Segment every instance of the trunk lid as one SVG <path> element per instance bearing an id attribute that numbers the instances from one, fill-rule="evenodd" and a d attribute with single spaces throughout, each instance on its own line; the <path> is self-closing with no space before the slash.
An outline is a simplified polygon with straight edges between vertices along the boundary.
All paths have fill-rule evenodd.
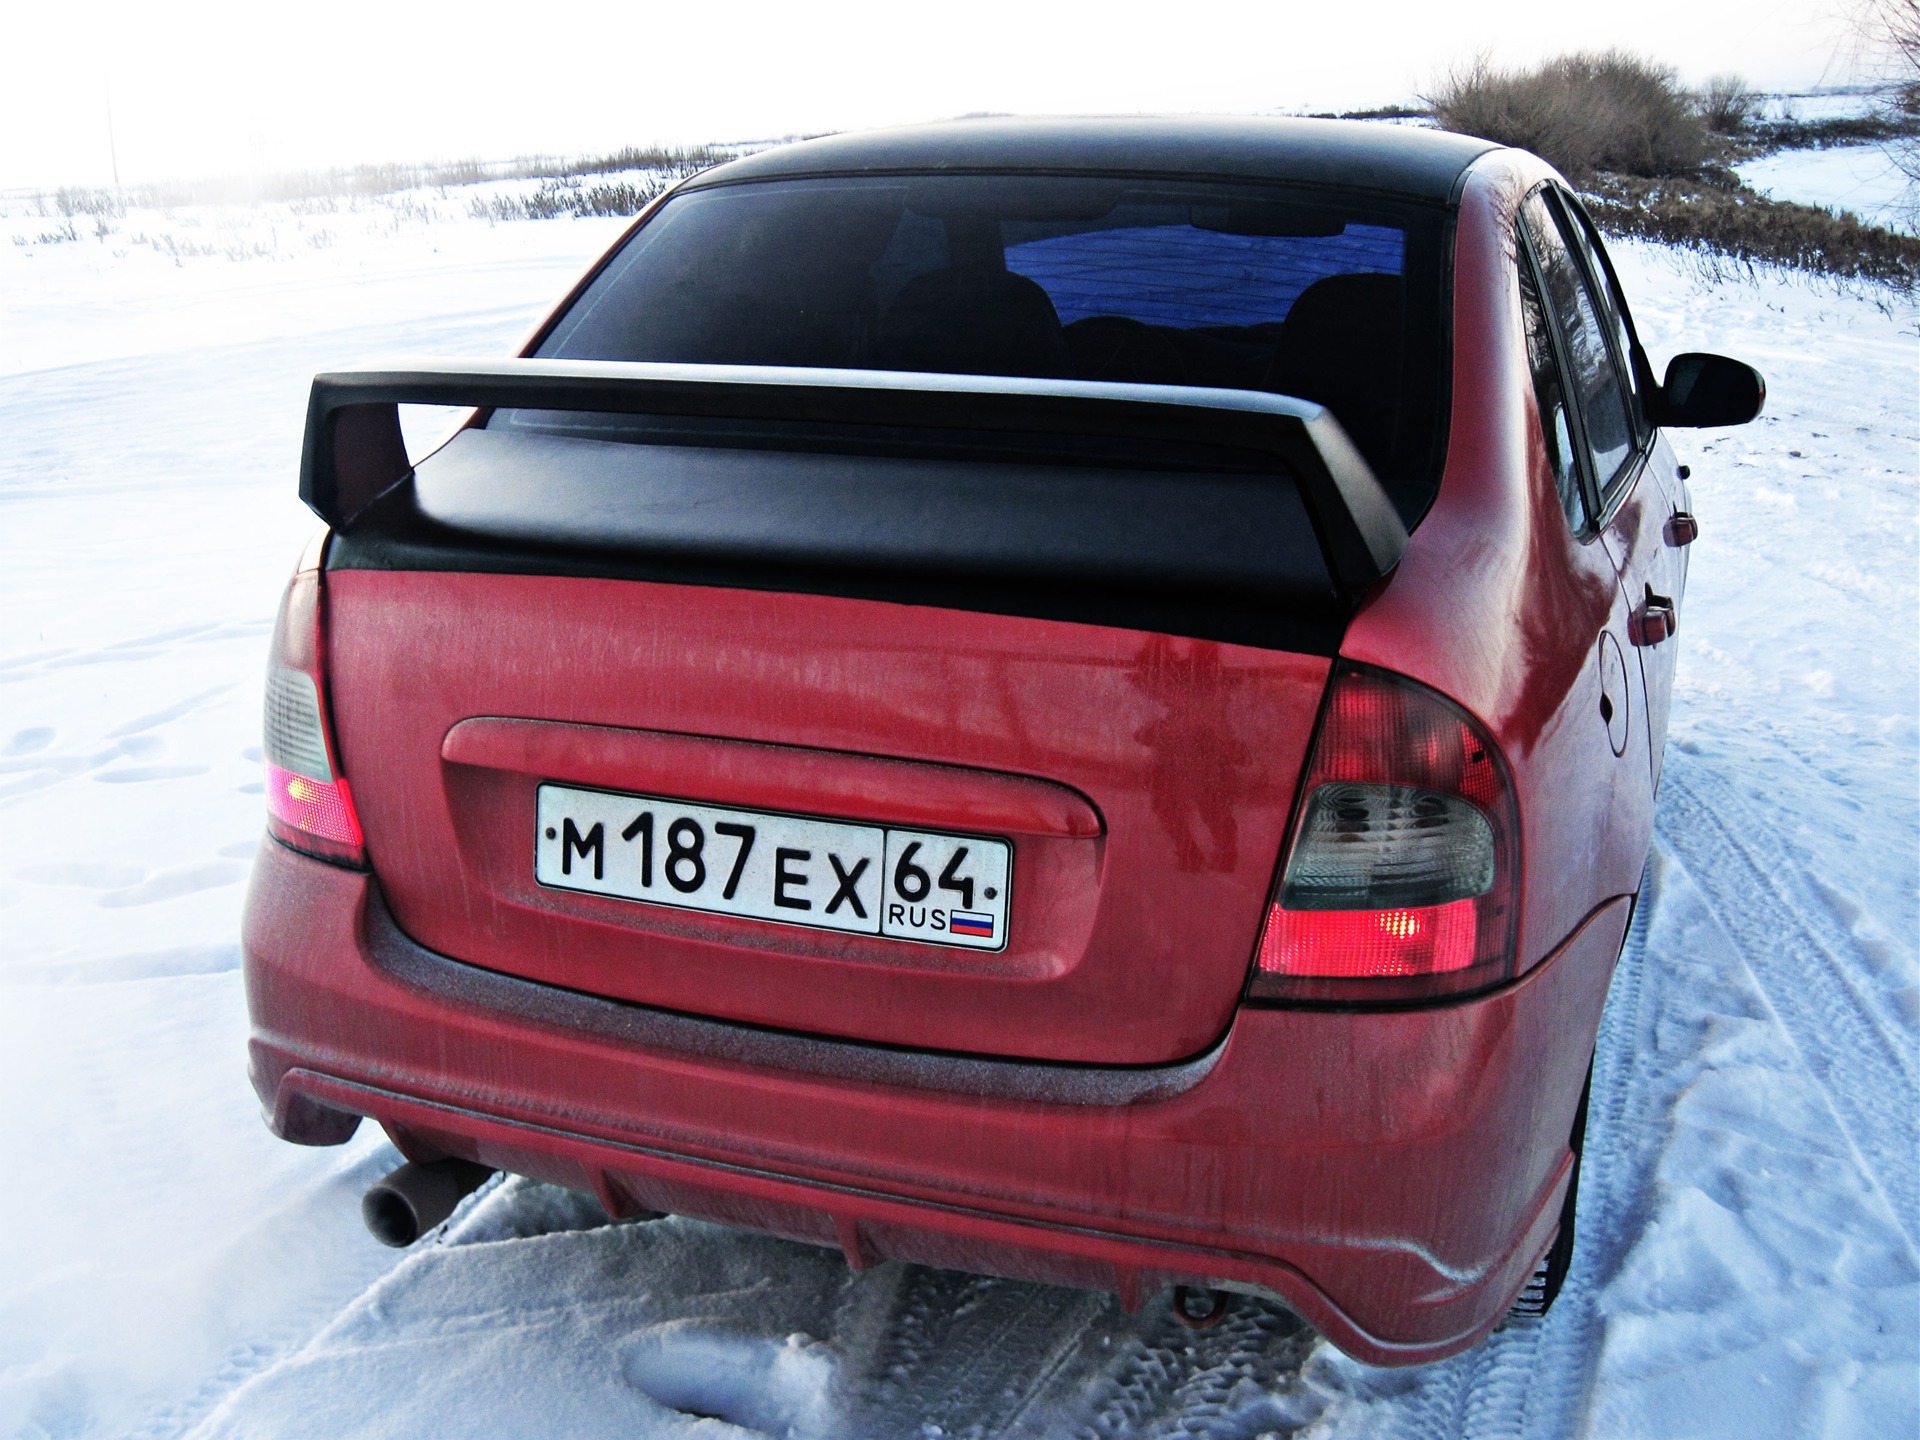
<path id="1" fill-rule="evenodd" d="M 336 733 L 377 875 L 399 924 L 422 945 L 467 962 L 571 989 L 729 1020 L 907 1047 L 1112 1065 L 1165 1063 L 1202 1051 L 1224 1031 L 1243 988 L 1330 661 L 1320 656 L 1073 622 L 845 597 L 585 576 L 346 568 L 337 562 L 327 575 L 329 660 Z M 986 952 L 685 910 L 542 887 L 535 879 L 537 790 L 543 781 L 751 810 L 1004 838 L 1013 848 L 1006 949 Z"/>

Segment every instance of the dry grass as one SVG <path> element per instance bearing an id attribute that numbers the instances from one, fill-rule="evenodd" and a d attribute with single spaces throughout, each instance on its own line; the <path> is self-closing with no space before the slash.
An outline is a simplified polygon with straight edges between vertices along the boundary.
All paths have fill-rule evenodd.
<path id="1" fill-rule="evenodd" d="M 1586 203 L 1597 224 L 1610 234 L 1650 238 L 1726 259 L 1742 267 L 1783 266 L 1851 282 L 1884 286 L 1908 297 L 1920 291 L 1920 238 L 1898 234 L 1822 208 L 1773 200 L 1737 185 L 1685 180 L 1654 181 L 1618 176 L 1603 177 L 1587 194 Z"/>
<path id="2" fill-rule="evenodd" d="M 563 216 L 629 216 L 637 213 L 667 188 L 667 181 L 652 177 L 637 184 L 619 181 L 583 187 L 576 179 L 548 179 L 532 194 L 477 197 L 470 202 L 469 211 L 474 217 L 494 221 L 553 218 Z"/>

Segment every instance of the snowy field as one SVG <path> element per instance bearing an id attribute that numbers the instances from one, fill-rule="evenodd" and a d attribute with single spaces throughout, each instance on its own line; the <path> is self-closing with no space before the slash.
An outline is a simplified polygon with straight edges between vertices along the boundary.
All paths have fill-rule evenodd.
<path id="1" fill-rule="evenodd" d="M 1763 118 L 1773 120 L 1787 119 L 1812 122 L 1863 115 L 1889 99 L 1891 91 L 1874 85 L 1819 88 L 1796 92 L 1772 92 L 1759 95 L 1758 114 Z"/>
<path id="2" fill-rule="evenodd" d="M 440 1234 L 401 1256 L 361 1231 L 358 1195 L 397 1159 L 376 1133 L 339 1150 L 302 1150 L 270 1139 L 245 1080 L 237 929 L 244 877 L 263 825 L 257 729 L 266 643 L 281 585 L 313 523 L 293 495 L 307 380 L 317 368 L 408 353 L 504 354 L 624 222 L 563 220 L 494 225 L 470 218 L 465 194 L 418 193 L 311 214 L 285 206 L 116 217 L 107 236 L 43 243 L 44 217 L 0 213 L 0 362 L 0 1155 L 0 1437 L 887 1436 L 1741 1437 L 1913 1435 L 1920 1420 L 1920 598 L 1920 378 L 1914 314 L 1799 280 L 1710 285 L 1656 247 L 1616 247 L 1650 349 L 1728 351 L 1769 375 L 1769 414 L 1745 430 L 1680 435 L 1700 515 L 1651 886 L 1612 993 L 1600 1047 L 1575 1267 L 1553 1316 L 1423 1372 L 1378 1372 L 1342 1359 L 1278 1309 L 1242 1301 L 1218 1330 L 1188 1333 L 1161 1306 L 1129 1318 L 1109 1298 L 894 1264 L 851 1275 L 838 1254 L 679 1220 L 612 1225 L 580 1196 L 511 1179 L 482 1190 Z"/>
<path id="3" fill-rule="evenodd" d="M 1920 233 L 1920 218 L 1908 193 L 1909 180 L 1880 145 L 1863 144 L 1776 153 L 1735 167 L 1740 178 L 1753 189 L 1774 199 L 1850 212 L 1865 222 L 1910 234 Z"/>
<path id="4" fill-rule="evenodd" d="M 1779 200 L 1850 212 L 1864 222 L 1909 234 L 1920 234 L 1920 212 L 1909 193 L 1909 181 L 1881 145 L 1855 144 L 1816 149 L 1781 151 L 1734 166 L 1741 180 L 1758 192 Z M 1793 119 L 1808 122 L 1863 117 L 1884 109 L 1892 99 L 1890 92 L 1873 89 L 1847 88 L 1792 94 L 1771 94 L 1760 97 L 1758 115 L 1770 120 Z"/>

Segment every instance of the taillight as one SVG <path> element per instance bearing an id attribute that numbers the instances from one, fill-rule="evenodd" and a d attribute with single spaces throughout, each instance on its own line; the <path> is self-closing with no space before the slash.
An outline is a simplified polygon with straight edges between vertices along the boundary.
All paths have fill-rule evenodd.
<path id="1" fill-rule="evenodd" d="M 278 616 L 267 677 L 264 738 L 268 822 L 271 833 L 287 845 L 322 859 L 358 866 L 365 863 L 364 842 L 345 776 L 340 774 L 327 717 L 323 635 L 321 631 L 321 577 L 318 547 L 312 548 L 288 585 Z"/>
<path id="2" fill-rule="evenodd" d="M 1250 995 L 1263 998 L 1348 1003 L 1401 1002 L 1478 990 L 1512 976 L 1517 917 L 1519 837 L 1513 792 L 1503 762 L 1484 729 L 1460 708 L 1423 686 L 1383 671 L 1342 662 L 1329 689 L 1279 887 L 1262 934 Z"/>

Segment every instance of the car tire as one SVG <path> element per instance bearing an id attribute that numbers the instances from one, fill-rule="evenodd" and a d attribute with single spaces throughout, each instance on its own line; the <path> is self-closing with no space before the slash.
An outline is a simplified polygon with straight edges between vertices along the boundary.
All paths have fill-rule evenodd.
<path id="1" fill-rule="evenodd" d="M 1513 1320 L 1533 1320 L 1546 1316 L 1560 1292 L 1572 1262 L 1575 1239 L 1575 1223 L 1582 1154 L 1592 1085 L 1593 1064 L 1591 1060 L 1569 1140 L 1573 1161 L 1555 1238 L 1511 1308 L 1509 1315 Z"/>

